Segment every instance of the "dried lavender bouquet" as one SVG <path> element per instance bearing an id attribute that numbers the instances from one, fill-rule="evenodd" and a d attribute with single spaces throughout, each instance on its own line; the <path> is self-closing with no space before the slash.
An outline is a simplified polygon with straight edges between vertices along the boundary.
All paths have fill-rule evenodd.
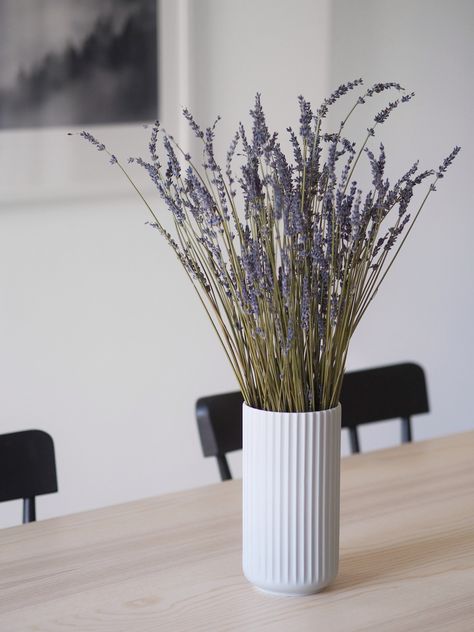
<path id="1" fill-rule="evenodd" d="M 376 155 L 367 147 L 379 125 L 385 122 L 393 110 L 413 97 L 397 83 L 378 83 L 363 91 L 361 78 L 340 86 L 314 113 L 310 103 L 299 96 L 299 133 L 288 127 L 291 158 L 284 153 L 277 133 L 269 131 L 258 93 L 251 111 L 252 129 L 249 133 L 241 123 L 230 145 L 224 166 L 219 164 L 214 154 L 215 125 L 202 130 L 188 110 L 182 111 L 195 135 L 202 141 L 202 161 L 197 165 L 156 122 L 151 131 L 150 159 L 129 158 L 146 170 L 171 213 L 173 230 L 167 230 L 158 213 L 142 195 L 121 162 L 87 131 L 80 134 L 110 156 L 111 163 L 119 166 L 144 201 L 153 219 L 152 223 L 174 251 L 190 279 L 226 353 L 247 404 L 258 409 L 287 412 L 324 410 L 337 406 L 350 339 L 437 183 L 460 150 L 457 146 L 436 170 L 419 171 L 417 161 L 392 186 L 385 176 L 385 153 L 382 143 Z M 349 116 L 374 95 L 391 90 L 399 95 L 375 116 L 360 147 L 343 136 Z M 324 131 L 328 110 L 337 100 L 356 89 L 361 93 L 335 132 Z M 368 158 L 372 179 L 371 187 L 364 193 L 353 175 L 363 155 Z M 427 190 L 411 220 L 408 209 L 416 187 L 429 178 Z M 162 146 L 163 158 L 159 157 L 158 145 Z"/>

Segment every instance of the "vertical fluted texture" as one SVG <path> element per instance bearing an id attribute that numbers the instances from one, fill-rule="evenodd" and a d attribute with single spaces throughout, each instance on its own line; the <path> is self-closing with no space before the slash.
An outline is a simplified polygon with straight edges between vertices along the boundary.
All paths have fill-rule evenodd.
<path id="1" fill-rule="evenodd" d="M 263 589 L 283 593 L 306 594 L 316 592 L 328 584 L 337 574 L 339 551 L 339 507 L 341 406 L 330 410 L 306 413 L 284 413 L 261 411 L 243 405 L 243 570 L 248 580 Z"/>

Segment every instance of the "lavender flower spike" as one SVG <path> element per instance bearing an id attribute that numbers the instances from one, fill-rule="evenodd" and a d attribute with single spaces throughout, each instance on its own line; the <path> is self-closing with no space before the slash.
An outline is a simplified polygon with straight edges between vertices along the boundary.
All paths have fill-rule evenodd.
<path id="1" fill-rule="evenodd" d="M 86 140 L 96 147 L 98 151 L 103 151 L 107 148 L 104 144 L 99 142 L 93 135 L 86 131 L 82 131 L 79 135 Z"/>
<path id="2" fill-rule="evenodd" d="M 459 146 L 455 146 L 453 150 L 449 155 L 438 168 L 438 171 L 436 172 L 437 178 L 443 178 L 445 173 L 454 160 L 457 155 L 462 148 Z"/>

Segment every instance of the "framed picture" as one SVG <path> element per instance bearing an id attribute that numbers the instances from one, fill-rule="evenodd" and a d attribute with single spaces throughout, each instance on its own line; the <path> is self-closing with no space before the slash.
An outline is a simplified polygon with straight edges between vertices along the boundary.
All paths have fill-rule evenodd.
<path id="1" fill-rule="evenodd" d="M 157 118 L 168 118 L 166 113 L 180 98 L 179 64 L 183 65 L 183 57 L 179 49 L 185 44 L 178 31 L 185 15 L 183 0 L 9 0 L 0 0 L 0 206 L 29 202 L 125 192 L 128 187 L 120 188 L 115 170 L 97 170 L 97 162 L 90 159 L 90 148 L 77 137 L 67 135 L 85 129 L 105 142 L 109 141 L 115 154 L 123 151 L 141 153 L 148 144 L 141 127 Z M 166 84 L 169 91 L 165 100 L 160 86 Z"/>

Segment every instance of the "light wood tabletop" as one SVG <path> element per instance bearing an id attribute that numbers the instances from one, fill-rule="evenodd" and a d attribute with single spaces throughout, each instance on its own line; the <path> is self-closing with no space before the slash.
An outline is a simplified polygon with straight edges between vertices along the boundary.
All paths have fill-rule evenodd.
<path id="1" fill-rule="evenodd" d="M 394 632 L 407 631 L 472 632 L 474 628 L 474 431 L 342 459 L 341 558 L 339 578 L 325 591 L 310 597 L 275 597 L 256 591 L 241 575 L 241 481 L 231 481 L 193 490 L 0 530 L 0 632 L 34 631 L 125 632 L 235 631 L 322 632 Z"/>

